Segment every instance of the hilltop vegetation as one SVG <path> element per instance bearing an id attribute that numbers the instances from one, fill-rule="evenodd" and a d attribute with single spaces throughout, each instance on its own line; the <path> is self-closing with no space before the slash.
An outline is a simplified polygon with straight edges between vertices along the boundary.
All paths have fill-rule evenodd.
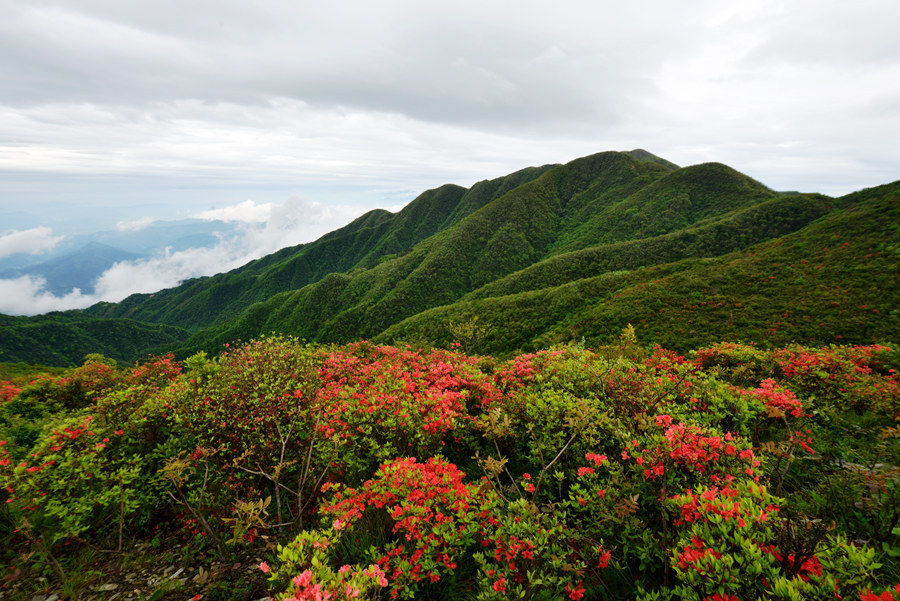
<path id="1" fill-rule="evenodd" d="M 900 581 L 900 484 L 895 474 L 900 456 L 898 348 L 880 345 L 814 348 L 795 345 L 770 351 L 747 345 L 717 344 L 686 355 L 638 345 L 627 328 L 616 343 L 602 348 L 559 347 L 504 360 L 439 349 L 421 350 L 374 345 L 316 346 L 274 337 L 232 347 L 213 361 L 200 354 L 181 363 L 166 355 L 133 368 L 119 368 L 97 354 L 77 369 L 0 389 L 0 565 L 4 598 L 27 599 L 37 592 L 83 599 L 90 591 L 138 589 L 146 598 L 255 599 L 269 593 L 276 598 L 659 599 L 871 599 Z M 190 580 L 126 581 L 117 565 L 171 564 L 189 567 Z"/>
<path id="2" fill-rule="evenodd" d="M 56 366 L 68 366 L 77 363 L 89 354 L 99 353 L 120 361 L 133 362 L 136 357 L 145 356 L 148 348 L 159 347 L 175 348 L 190 334 L 185 330 L 163 324 L 146 323 L 127 319 L 102 319 L 94 318 L 76 311 L 66 311 L 28 317 L 13 317 L 0 314 L 0 362 L 25 362 Z"/>
<path id="3" fill-rule="evenodd" d="M 864 200 L 851 196 L 841 200 L 848 206 L 797 232 L 722 257 L 684 260 L 641 269 L 627 269 L 643 262 L 656 248 L 666 252 L 678 243 L 671 238 L 640 241 L 598 251 L 567 254 L 494 282 L 455 304 L 422 313 L 388 329 L 375 339 L 394 340 L 428 338 L 445 344 L 452 333 L 443 324 L 479 317 L 486 328 L 479 348 L 487 352 L 502 352 L 508 348 L 533 349 L 583 336 L 588 340 L 607 340 L 628 323 L 633 323 L 641 335 L 668 348 L 683 350 L 712 341 L 754 341 L 771 347 L 795 341 L 860 343 L 891 340 L 900 329 L 900 281 L 900 185 L 896 184 L 867 192 Z M 749 236 L 754 230 L 737 227 Z M 505 316 L 516 316 L 511 324 Z"/>

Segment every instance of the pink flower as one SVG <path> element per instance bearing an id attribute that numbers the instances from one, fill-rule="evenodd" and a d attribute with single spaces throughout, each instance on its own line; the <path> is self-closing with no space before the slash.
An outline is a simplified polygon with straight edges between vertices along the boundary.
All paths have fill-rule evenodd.
<path id="1" fill-rule="evenodd" d="M 268 565 L 264 560 L 263 562 L 261 562 L 259 566 L 262 572 L 267 574 L 270 570 L 270 569 Z"/>
<path id="2" fill-rule="evenodd" d="M 296 587 L 304 588 L 307 587 L 311 582 L 312 577 L 312 573 L 309 569 L 299 575 L 294 577 L 292 581 Z"/>

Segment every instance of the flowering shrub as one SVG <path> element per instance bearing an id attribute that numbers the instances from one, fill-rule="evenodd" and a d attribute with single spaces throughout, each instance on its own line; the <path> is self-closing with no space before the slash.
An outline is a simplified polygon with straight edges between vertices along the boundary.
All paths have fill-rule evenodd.
<path id="1" fill-rule="evenodd" d="M 694 364 L 700 369 L 707 371 L 717 370 L 725 374 L 728 380 L 735 384 L 743 386 L 756 384 L 771 372 L 771 362 L 768 351 L 762 350 L 752 345 L 729 342 L 725 342 L 699 349 L 692 353 Z"/>
<path id="2" fill-rule="evenodd" d="M 434 350 L 424 354 L 405 349 L 360 343 L 326 353 L 320 373 L 323 384 L 318 397 L 324 412 L 319 429 L 325 437 L 336 436 L 345 451 L 341 463 L 352 474 L 366 476 L 382 461 L 399 456 L 428 456 L 444 452 L 450 442 L 450 449 L 465 436 L 474 416 L 490 408 L 501 396 L 488 377 L 477 369 L 475 360 L 456 353 Z"/>
<path id="3" fill-rule="evenodd" d="M 102 529 L 109 532 L 108 527 L 139 508 L 142 500 L 135 493 L 133 484 L 141 472 L 142 459 L 137 456 L 112 460 L 107 446 L 116 446 L 117 441 L 94 430 L 91 416 L 62 419 L 53 427 L 49 438 L 29 455 L 28 460 L 17 463 L 6 477 L 7 504 L 34 527 L 48 533 L 48 544 L 78 536 L 91 529 Z"/>
<path id="4" fill-rule="evenodd" d="M 782 418 L 789 416 L 798 418 L 804 416 L 802 403 L 792 392 L 776 385 L 774 379 L 768 378 L 761 383 L 760 387 L 750 391 L 740 391 L 744 394 L 750 395 L 757 401 L 763 404 L 769 417 Z"/>
<path id="5" fill-rule="evenodd" d="M 647 480 L 667 478 L 670 490 L 681 487 L 688 483 L 705 482 L 725 482 L 744 475 L 758 479 L 757 469 L 761 463 L 747 443 L 735 437 L 729 432 L 722 434 L 709 432 L 702 428 L 682 423 L 673 423 L 670 416 L 664 414 L 654 417 L 660 432 L 651 434 L 642 443 L 635 439 L 622 453 L 622 460 L 633 462 L 634 468 Z"/>
<path id="6" fill-rule="evenodd" d="M 861 550 L 839 537 L 812 539 L 801 546 L 785 527 L 776 501 L 763 486 L 741 479 L 724 486 L 700 487 L 670 498 L 668 502 L 678 534 L 669 560 L 680 583 L 672 589 L 679 598 L 700 599 L 715 595 L 732 595 L 737 598 L 834 599 L 837 594 L 854 594 L 866 580 L 874 555 L 873 550 Z"/>
<path id="7" fill-rule="evenodd" d="M 316 433 L 323 415 L 316 395 L 320 385 L 313 349 L 291 338 L 273 337 L 230 348 L 215 361 L 209 361 L 201 354 L 185 361 L 191 370 L 170 392 L 167 407 L 182 433 L 183 451 L 193 454 L 197 448 L 213 451 L 202 455 L 203 469 L 187 472 L 196 478 L 185 482 L 186 490 L 198 498 L 203 497 L 213 513 L 224 519 L 230 512 L 238 499 L 254 499 L 268 489 L 275 499 L 276 523 L 301 522 L 312 507 L 317 482 L 327 470 L 333 446 Z"/>
<path id="8" fill-rule="evenodd" d="M 21 392 L 21 388 L 8 381 L 2 380 L 4 381 L 0 381 L 0 404 L 10 401 L 14 398 Z"/>
<path id="9" fill-rule="evenodd" d="M 556 348 L 501 361 L 436 350 L 420 351 L 361 343 L 339 347 L 318 347 L 276 336 L 230 347 L 213 360 L 201 353 L 180 363 L 168 354 L 132 368 L 117 368 L 96 357 L 60 376 L 41 376 L 0 407 L 0 520 L 11 526 L 0 561 L 12 561 L 14 551 L 49 566 L 53 555 L 87 542 L 99 547 L 120 547 L 144 525 L 169 523 L 202 541 L 210 541 L 219 555 L 278 553 L 261 564 L 278 599 L 431 598 L 532 599 L 629 598 L 694 600 L 884 598 L 900 576 L 900 506 L 894 466 L 900 462 L 900 431 L 892 415 L 900 397 L 890 347 L 762 350 L 748 345 L 720 344 L 684 357 L 661 348 L 640 349 L 631 337 L 593 352 L 579 347 Z"/>
<path id="10" fill-rule="evenodd" d="M 266 562 L 260 563 L 260 570 L 267 573 L 274 589 L 285 589 L 275 598 L 284 601 L 319 601 L 364 598 L 388 585 L 384 572 L 376 563 L 365 566 L 345 564 L 334 570 L 336 548 L 342 536 L 340 530 L 330 529 L 300 532 L 288 545 L 278 545 L 278 566 L 273 571 Z"/>
<path id="11" fill-rule="evenodd" d="M 434 583 L 456 570 L 469 548 L 475 545 L 477 536 L 486 522 L 490 523 L 497 498 L 479 483 L 467 484 L 463 482 L 464 474 L 453 465 L 440 458 L 432 458 L 422 464 L 411 458 L 393 460 L 381 466 L 373 479 L 364 483 L 360 490 L 338 485 L 330 487 L 331 501 L 322 506 L 321 512 L 331 520 L 335 529 L 351 529 L 362 520 L 366 512 L 380 514 L 390 525 L 390 532 L 384 545 L 372 549 L 374 562 L 382 567 L 390 583 L 392 597 L 412 598 L 421 581 Z"/>
<path id="12" fill-rule="evenodd" d="M 100 397 L 107 391 L 115 388 L 122 374 L 116 367 L 115 361 L 96 355 L 88 355 L 83 365 L 61 376 L 53 376 L 45 374 L 39 376 L 21 390 L 19 399 L 30 404 L 44 405 L 56 410 L 64 409 L 69 410 L 85 408 L 94 400 Z"/>
<path id="13" fill-rule="evenodd" d="M 502 599 L 567 598 L 576 600 L 584 597 L 586 587 L 602 579 L 602 570 L 607 567 L 610 555 L 603 547 L 602 541 L 588 539 L 569 527 L 566 512 L 543 512 L 531 502 L 520 499 L 506 505 L 498 518 L 490 519 L 481 532 L 482 551 L 472 555 L 479 566 L 478 580 L 480 584 L 478 599 Z"/>
<path id="14" fill-rule="evenodd" d="M 806 397 L 814 399 L 818 403 L 839 409 L 851 409 L 858 412 L 869 410 L 894 414 L 900 412 L 900 387 L 896 372 L 889 372 L 885 378 L 872 369 L 872 365 L 878 362 L 879 355 L 892 352 L 893 348 L 880 345 L 845 347 L 830 347 L 826 349 L 810 349 L 796 345 L 773 351 L 772 355 L 777 367 L 776 372 L 782 383 Z"/>

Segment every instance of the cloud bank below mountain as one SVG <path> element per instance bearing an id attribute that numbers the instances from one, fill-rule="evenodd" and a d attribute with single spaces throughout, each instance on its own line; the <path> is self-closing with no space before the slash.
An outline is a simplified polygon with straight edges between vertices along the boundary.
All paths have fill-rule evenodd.
<path id="1" fill-rule="evenodd" d="M 32 315 L 54 311 L 84 308 L 101 301 L 117 302 L 134 293 L 151 293 L 177 285 L 186 279 L 213 275 L 231 270 L 282 248 L 312 241 L 324 234 L 340 227 L 358 216 L 358 208 L 338 205 L 328 206 L 293 195 L 281 204 L 268 203 L 256 204 L 251 201 L 196 214 L 196 218 L 238 221 L 240 226 L 233 235 L 221 235 L 216 245 L 175 251 L 165 250 L 157 256 L 142 260 L 117 262 L 98 278 L 93 295 L 77 289 L 63 296 L 56 296 L 46 291 L 46 281 L 39 277 L 29 276 L 0 280 L 0 313 L 12 315 Z M 59 241 L 63 237 L 53 237 L 51 228 L 35 228 L 40 231 L 14 232 L 0 238 L 0 251 L 7 247 L 14 252 L 39 251 Z"/>

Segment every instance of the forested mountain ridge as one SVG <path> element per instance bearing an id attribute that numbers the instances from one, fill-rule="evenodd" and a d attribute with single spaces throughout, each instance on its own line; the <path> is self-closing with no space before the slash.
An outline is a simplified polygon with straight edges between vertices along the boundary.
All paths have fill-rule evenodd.
<path id="1" fill-rule="evenodd" d="M 411 341 L 423 344 L 447 344 L 454 336 L 449 325 L 479 317 L 486 331 L 480 351 L 499 353 L 536 348 L 543 343 L 585 338 L 590 341 L 616 333 L 622 319 L 616 318 L 608 330 L 563 326 L 565 321 L 608 294 L 621 293 L 646 275 L 631 270 L 658 265 L 659 271 L 703 269 L 704 262 L 672 263 L 692 258 L 720 256 L 798 231 L 838 208 L 857 203 L 853 195 L 838 200 L 815 194 L 779 194 L 721 164 L 707 164 L 675 170 L 637 161 L 623 153 L 601 153 L 556 168 L 481 209 L 448 230 L 421 243 L 406 255 L 385 262 L 368 271 L 334 275 L 302 289 L 277 295 L 245 312 L 240 318 L 194 335 L 185 350 L 213 350 L 232 339 L 252 337 L 264 332 L 289 332 L 313 341 L 340 342 L 357 337 L 396 342 Z M 877 217 L 865 213 L 875 226 L 866 236 L 891 235 L 887 230 L 879 231 Z M 746 318 L 758 332 L 758 316 Z M 648 320 L 640 315 L 631 318 L 637 325 Z M 580 245 L 584 248 L 566 253 L 561 250 Z M 698 336 L 704 340 L 711 330 L 703 329 Z M 507 296 L 525 292 L 532 293 L 521 298 Z M 576 288 L 578 301 L 573 303 L 571 295 Z M 741 338 L 740 328 L 731 336 Z"/>
<path id="2" fill-rule="evenodd" d="M 628 243 L 601 250 L 563 255 L 507 277 L 468 295 L 463 301 L 423 312 L 391 327 L 374 338 L 378 341 L 427 339 L 433 344 L 448 344 L 454 336 L 446 324 L 465 322 L 477 316 L 482 327 L 477 346 L 479 352 L 504 352 L 510 348 L 531 350 L 582 338 L 592 342 L 607 341 L 630 322 L 644 339 L 674 349 L 684 349 L 698 341 L 745 341 L 767 346 L 800 342 L 819 344 L 860 344 L 872 341 L 892 341 L 900 330 L 900 194 L 900 182 L 843 197 L 836 204 L 843 206 L 797 231 L 723 256 L 702 256 L 629 270 L 627 261 L 645 265 L 654 245 L 670 249 L 676 244 L 670 239 Z M 811 220 L 817 211 L 799 213 Z"/>
<path id="3" fill-rule="evenodd" d="M 177 350 L 180 356 L 203 350 L 215 353 L 226 343 L 277 331 L 320 342 L 344 342 L 366 338 L 443 345 L 459 337 L 458 324 L 477 321 L 470 350 L 502 354 L 570 340 L 604 341 L 631 322 L 644 342 L 663 340 L 670 348 L 686 348 L 728 339 L 780 344 L 795 342 L 870 342 L 888 339 L 900 326 L 896 312 L 834 316 L 822 286 L 841 287 L 860 306 L 900 304 L 897 286 L 897 230 L 898 182 L 834 199 L 818 194 L 778 193 L 719 162 L 680 168 L 645 151 L 599 153 L 564 164 L 530 168 L 466 188 L 448 184 L 424 193 L 398 213 L 374 210 L 314 242 L 282 250 L 227 273 L 189 281 L 153 295 L 135 295 L 118 304 L 103 303 L 78 314 L 79 328 L 90 318 L 123 318 L 172 326 L 165 339 L 150 340 L 141 352 Z M 5 326 L 11 344 L 0 342 L 0 360 L 28 360 L 7 350 L 27 348 L 25 329 L 12 330 L 16 317 Z M 763 281 L 766 261 L 779 265 L 793 261 L 792 280 L 779 279 L 774 287 Z M 855 233 L 840 252 L 821 257 L 816 249 L 833 246 L 832 235 Z M 800 325 L 773 317 L 790 313 L 794 304 L 805 306 Z M 866 267 L 853 264 L 871 246 L 874 259 Z M 760 280 L 756 287 L 747 288 L 741 278 L 751 270 Z M 70 349 L 72 364 L 88 352 Z M 142 354 L 112 355 L 133 361 Z"/>
<path id="4" fill-rule="evenodd" d="M 396 214 L 380 209 L 370 211 L 342 228 L 323 236 L 317 241 L 283 249 L 225 274 L 189 280 L 174 288 L 151 294 L 135 294 L 119 303 L 101 303 L 86 310 L 88 314 L 100 317 L 121 317 L 168 324 L 193 330 L 225 321 L 237 315 L 250 304 L 266 299 L 276 293 L 296 289 L 321 279 L 330 273 L 344 272 L 359 267 L 370 267 L 387 255 L 405 252 L 414 244 L 443 229 L 512 188 L 538 176 L 551 166 L 525 169 L 495 180 L 480 182 L 468 190 L 459 186 L 449 184 L 423 193 Z"/>

